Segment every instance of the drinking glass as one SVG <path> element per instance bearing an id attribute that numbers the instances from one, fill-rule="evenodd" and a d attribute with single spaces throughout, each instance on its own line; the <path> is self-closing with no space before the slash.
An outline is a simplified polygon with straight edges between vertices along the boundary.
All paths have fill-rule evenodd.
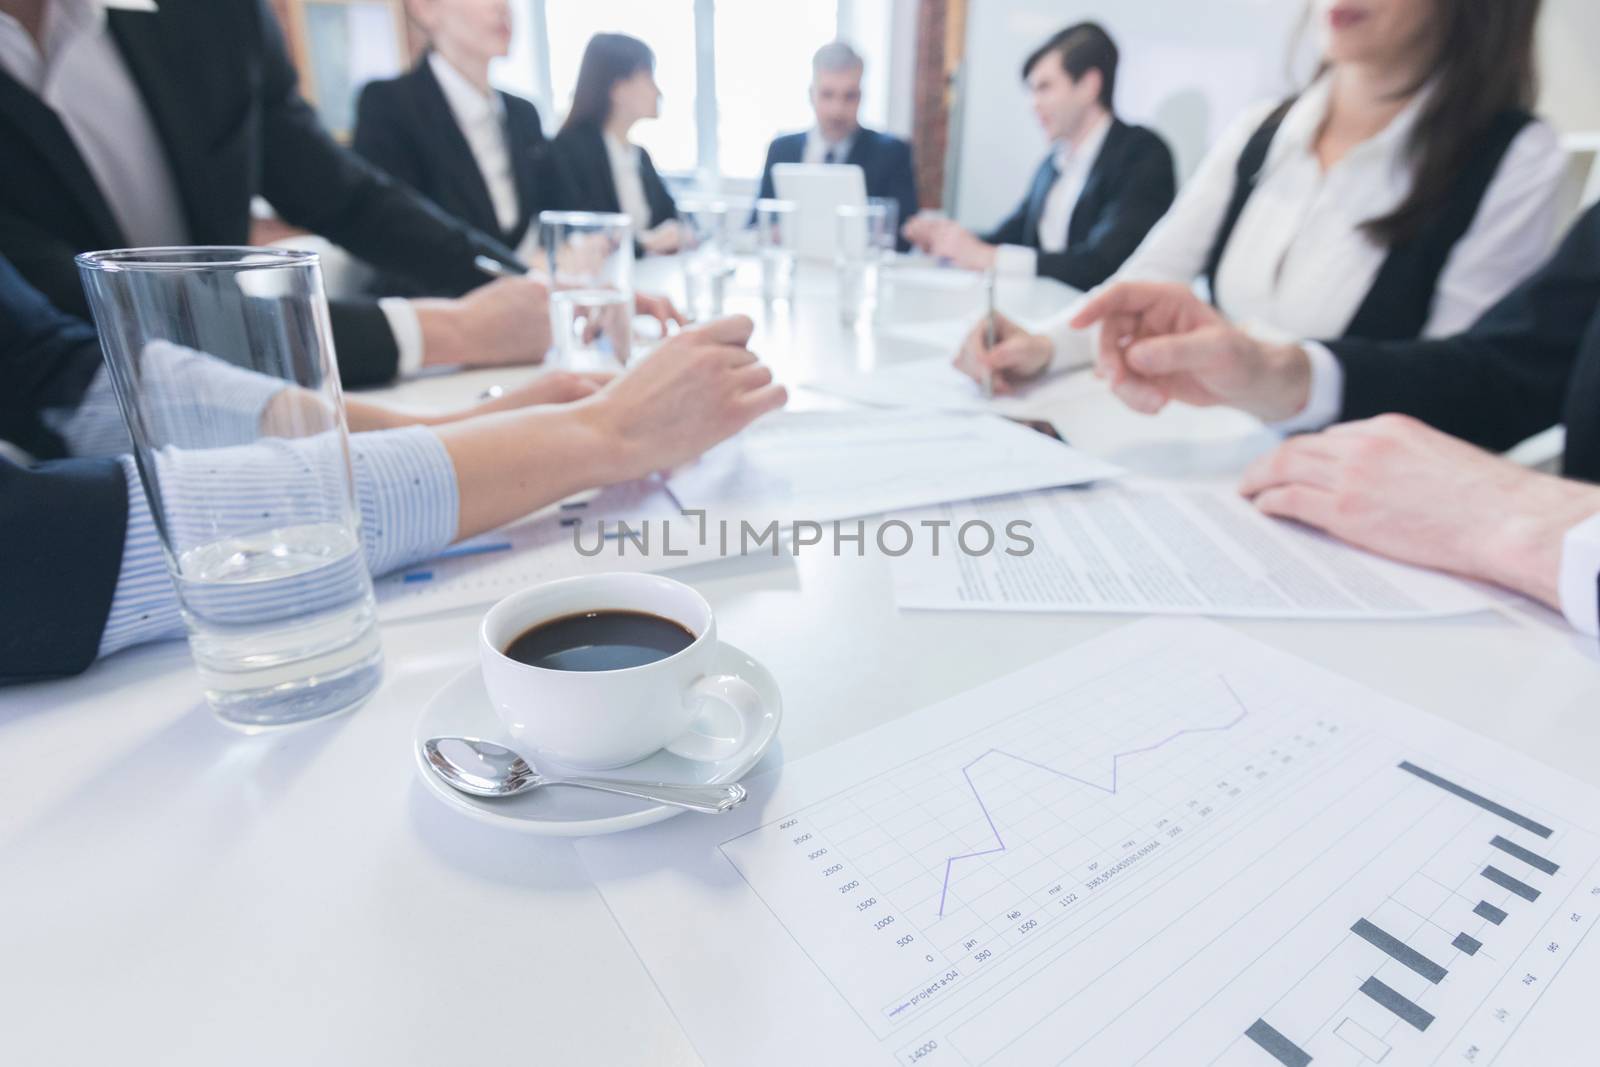
<path id="1" fill-rule="evenodd" d="M 844 205 L 837 209 L 838 234 L 836 260 L 838 280 L 838 299 L 841 321 L 849 327 L 876 314 L 879 277 L 888 216 L 882 203 L 869 203 L 862 206 Z"/>
<path id="2" fill-rule="evenodd" d="M 884 226 L 873 234 L 885 259 L 890 257 L 897 251 L 899 236 L 899 204 L 897 200 L 887 197 L 869 197 L 867 201 L 868 205 L 880 205 L 884 212 Z"/>
<path id="3" fill-rule="evenodd" d="M 544 265 L 552 280 L 552 330 L 562 366 L 577 370 L 616 370 L 626 366 L 631 358 L 634 292 L 632 278 L 634 257 L 632 221 L 625 214 L 545 211 L 539 216 Z"/>
<path id="4" fill-rule="evenodd" d="M 757 240 L 756 245 L 761 267 L 763 301 L 792 300 L 794 295 L 797 254 L 795 228 L 796 208 L 792 201 L 773 199 L 761 199 L 756 202 L 754 214 Z"/>
<path id="5" fill-rule="evenodd" d="M 176 590 L 205 696 L 218 717 L 254 731 L 312 720 L 356 706 L 378 687 L 383 669 L 372 586 L 362 551 L 347 428 L 318 258 L 312 252 L 242 248 L 164 248 L 87 253 L 77 258 L 115 393 L 125 417 L 145 494 Z"/>
<path id="6" fill-rule="evenodd" d="M 734 272 L 735 266 L 729 247 L 728 210 L 726 203 L 718 200 L 699 201 L 685 200 L 679 206 L 680 223 L 684 229 L 685 241 L 682 255 L 685 274 L 685 294 L 690 316 L 701 321 L 723 315 L 728 280 Z"/>

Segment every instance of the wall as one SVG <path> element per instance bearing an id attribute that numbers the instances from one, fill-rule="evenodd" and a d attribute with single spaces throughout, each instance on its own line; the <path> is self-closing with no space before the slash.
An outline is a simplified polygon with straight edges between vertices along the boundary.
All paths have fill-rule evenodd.
<path id="1" fill-rule="evenodd" d="M 1156 127 L 1172 143 L 1183 177 L 1191 173 L 1207 146 L 1234 114 L 1253 101 L 1281 95 L 1305 72 L 1306 56 L 1292 73 L 1289 55 L 1304 8 L 1293 0 L 971 0 L 967 29 L 967 61 L 962 80 L 960 153 L 948 206 L 965 224 L 986 229 L 1017 203 L 1046 147 L 1029 110 L 1019 68 L 1026 55 L 1057 29 L 1082 18 L 1099 18 L 1118 40 L 1124 54 L 1117 104 L 1124 118 Z M 1540 36 L 1544 91 L 1540 110 L 1565 132 L 1600 131 L 1600 65 L 1594 61 L 1595 42 L 1600 42 L 1600 0 L 1546 0 Z"/>

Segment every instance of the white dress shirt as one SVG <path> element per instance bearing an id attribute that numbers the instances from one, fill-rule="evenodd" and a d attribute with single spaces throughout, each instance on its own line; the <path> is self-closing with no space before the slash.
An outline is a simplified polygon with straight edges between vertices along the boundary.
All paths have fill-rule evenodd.
<path id="1" fill-rule="evenodd" d="M 519 219 L 519 205 L 506 134 L 504 101 L 492 88 L 486 95 L 437 52 L 430 52 L 428 59 L 430 69 L 438 82 L 458 126 L 463 134 L 489 192 L 497 222 L 504 233 L 513 230 Z"/>
<path id="2" fill-rule="evenodd" d="M 1053 157 L 1057 176 L 1046 196 L 1038 226 L 1039 250 L 1022 246 L 1002 245 L 997 249 L 995 265 L 997 272 L 1010 275 L 1032 276 L 1037 274 L 1037 252 L 1058 253 L 1066 249 L 1070 221 L 1111 126 L 1111 116 L 1105 114 L 1078 145 L 1057 144 Z"/>
<path id="3" fill-rule="evenodd" d="M 621 212 L 629 216 L 633 223 L 636 237 L 651 229 L 651 214 L 641 175 L 640 149 L 631 143 L 619 140 L 608 132 L 603 132 L 603 137 Z"/>
<path id="4" fill-rule="evenodd" d="M 1334 338 L 1343 334 L 1368 293 L 1389 252 L 1360 228 L 1399 206 L 1411 190 L 1413 174 L 1406 148 L 1425 99 L 1420 93 L 1382 132 L 1355 147 L 1325 172 L 1315 154 L 1315 142 L 1330 103 L 1331 78 L 1324 75 L 1288 111 L 1265 160 L 1256 189 L 1238 220 L 1218 269 L 1215 296 L 1227 317 L 1252 331 L 1283 338 Z M 1566 165 L 1556 132 L 1538 120 L 1525 127 L 1512 142 L 1484 196 L 1472 225 L 1456 244 L 1438 281 L 1434 306 L 1423 336 L 1442 336 L 1462 331 L 1547 257 L 1558 214 L 1557 193 Z M 1268 104 L 1251 109 L 1222 136 L 1168 213 L 1111 281 L 1146 280 L 1191 283 L 1201 274 L 1233 193 L 1238 157 L 1273 106 Z M 1079 365 L 1093 358 L 1090 338 L 1067 327 L 1068 313 L 1051 328 L 1058 366 Z M 1324 397 L 1330 390 L 1324 382 L 1314 392 Z M 1337 364 L 1330 358 L 1316 363 L 1325 369 Z"/>
<path id="5" fill-rule="evenodd" d="M 0 67 L 54 111 L 69 134 L 130 247 L 181 245 L 189 242 L 187 223 L 167 156 L 140 91 L 106 26 L 106 7 L 139 6 L 98 0 L 52 0 L 45 4 L 40 46 L 15 18 L 0 13 Z"/>
<path id="6" fill-rule="evenodd" d="M 838 142 L 830 142 L 825 139 L 819 128 L 813 127 L 807 134 L 801 162 L 808 164 L 822 164 L 830 162 L 830 153 L 832 164 L 845 164 L 853 147 L 856 137 L 854 132 Z"/>

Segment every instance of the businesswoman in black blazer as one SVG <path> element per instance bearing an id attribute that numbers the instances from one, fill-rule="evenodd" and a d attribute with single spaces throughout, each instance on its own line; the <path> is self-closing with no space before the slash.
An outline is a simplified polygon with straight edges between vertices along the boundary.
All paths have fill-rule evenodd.
<path id="1" fill-rule="evenodd" d="M 566 209 L 625 213 L 633 219 L 638 243 L 643 251 L 663 254 L 677 251 L 681 242 L 676 205 L 644 149 L 628 141 L 629 130 L 640 120 L 657 117 L 660 93 L 654 77 L 655 58 L 650 48 L 638 39 L 623 34 L 601 33 L 590 39 L 582 59 L 571 111 L 550 147 L 551 168 L 557 177 L 559 206 Z"/>
<path id="2" fill-rule="evenodd" d="M 375 165 L 415 189 L 449 213 L 516 250 L 536 227 L 538 213 L 549 205 L 551 177 L 542 171 L 547 142 L 537 108 L 525 99 L 492 88 L 488 79 L 491 60 L 507 55 L 513 30 L 508 0 L 411 0 L 408 11 L 429 37 L 429 49 L 409 73 L 367 84 L 359 98 L 353 148 Z M 383 278 L 378 285 L 383 292 L 405 291 L 400 279 Z"/>

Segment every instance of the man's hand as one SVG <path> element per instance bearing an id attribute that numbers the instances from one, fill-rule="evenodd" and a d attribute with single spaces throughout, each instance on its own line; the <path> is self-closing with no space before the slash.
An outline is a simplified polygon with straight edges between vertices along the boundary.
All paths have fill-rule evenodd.
<path id="1" fill-rule="evenodd" d="M 902 236 L 915 247 L 924 252 L 930 251 L 933 244 L 946 229 L 957 224 L 941 215 L 931 212 L 920 212 L 902 225 Z"/>
<path id="2" fill-rule="evenodd" d="M 1020 384 L 1037 377 L 1049 366 L 1054 349 L 1049 338 L 1029 333 L 997 312 L 995 316 L 996 343 L 992 348 L 987 345 L 988 322 L 982 318 L 967 335 L 954 361 L 956 368 L 981 383 L 989 374 L 995 395 L 1014 393 Z"/>
<path id="3" fill-rule="evenodd" d="M 1385 415 L 1291 440 L 1250 467 L 1239 489 L 1267 514 L 1299 521 L 1366 549 L 1407 562 L 1497 583 L 1559 607 L 1558 579 L 1563 536 L 1568 528 L 1600 511 L 1600 488 L 1535 473 L 1403 415 Z"/>
<path id="4" fill-rule="evenodd" d="M 986 243 L 956 223 L 947 221 L 930 245 L 928 251 L 935 256 L 949 261 L 955 266 L 970 270 L 985 271 L 994 267 L 997 253 L 996 246 Z"/>
<path id="5" fill-rule="evenodd" d="M 548 286 L 541 280 L 527 276 L 499 278 L 457 299 L 420 299 L 412 302 L 423 331 L 425 365 L 502 366 L 542 362 L 551 345 L 551 334 Z"/>
<path id="6" fill-rule="evenodd" d="M 1303 411 L 1310 393 L 1311 363 L 1300 345 L 1269 345 L 1232 326 L 1184 285 L 1153 283 L 1120 283 L 1092 296 L 1070 324 L 1076 329 L 1101 326 L 1095 369 L 1098 375 L 1108 380 L 1114 392 L 1134 410 L 1153 415 L 1173 399 L 1198 406 L 1226 405 L 1245 410 L 1266 421 L 1283 421 Z"/>
<path id="7" fill-rule="evenodd" d="M 746 347 L 754 327 L 749 317 L 733 316 L 679 332 L 587 403 L 598 423 L 599 439 L 617 448 L 620 466 L 614 480 L 636 478 L 690 461 L 765 413 L 783 406 L 788 396 L 783 386 L 774 383 L 772 373 Z"/>

